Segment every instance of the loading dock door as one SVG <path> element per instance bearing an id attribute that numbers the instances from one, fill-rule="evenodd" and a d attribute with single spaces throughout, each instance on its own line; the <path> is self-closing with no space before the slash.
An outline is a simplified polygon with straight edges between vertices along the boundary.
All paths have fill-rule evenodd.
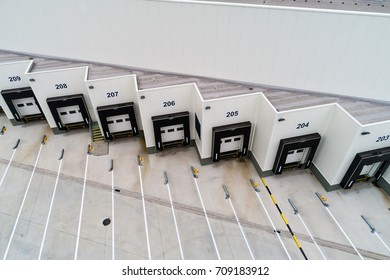
<path id="1" fill-rule="evenodd" d="M 251 123 L 248 121 L 234 124 L 215 127 L 213 128 L 212 151 L 212 156 L 213 162 L 219 161 L 221 158 L 234 157 L 242 157 L 247 155 L 250 135 L 251 129 Z"/>
<path id="2" fill-rule="evenodd" d="M 283 139 L 281 139 L 275 160 L 273 168 L 273 172 L 275 175 L 282 174 L 283 169 L 288 168 L 302 168 L 308 168 L 312 161 L 320 141 L 321 137 L 318 133 L 314 133 L 301 136 Z"/>
<path id="3" fill-rule="evenodd" d="M 112 140 L 119 137 L 140 135 L 139 134 L 137 123 L 134 108 L 134 102 L 127 102 L 129 103 L 124 103 L 106 106 L 97 107 L 97 110 L 103 132 L 104 138 L 106 140 Z"/>
<path id="4" fill-rule="evenodd" d="M 45 118 L 42 111 L 40 106 L 30 86 L 25 88 L 5 90 L 4 89 L 1 93 L 7 105 L 14 117 L 16 121 L 20 122 L 25 121 L 29 121 L 39 119 L 43 119 Z"/>
<path id="5" fill-rule="evenodd" d="M 343 189 L 350 189 L 354 183 L 369 181 L 375 181 L 379 180 L 387 169 L 390 164 L 390 147 L 385 147 L 387 148 L 383 148 L 360 153 L 357 154 L 352 162 L 340 184 Z"/>
<path id="6" fill-rule="evenodd" d="M 89 115 L 84 99 L 83 94 L 77 94 L 73 95 L 69 95 L 59 97 L 49 98 L 46 100 L 51 112 L 54 119 L 59 130 L 63 131 L 76 128 L 84 128 L 89 126 L 90 120 Z"/>
<path id="7" fill-rule="evenodd" d="M 154 130 L 155 140 L 157 150 L 162 150 L 167 147 L 174 146 L 189 145 L 190 143 L 189 115 L 189 111 L 172 114 L 169 114 L 157 116 L 153 116 L 152 118 Z"/>

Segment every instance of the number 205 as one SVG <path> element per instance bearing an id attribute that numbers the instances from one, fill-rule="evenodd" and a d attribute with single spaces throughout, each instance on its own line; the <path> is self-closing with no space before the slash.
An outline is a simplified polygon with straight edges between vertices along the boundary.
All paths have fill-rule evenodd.
<path id="1" fill-rule="evenodd" d="M 229 111 L 231 112 L 226 112 L 226 117 L 231 117 L 238 116 L 239 112 L 240 111 Z"/>

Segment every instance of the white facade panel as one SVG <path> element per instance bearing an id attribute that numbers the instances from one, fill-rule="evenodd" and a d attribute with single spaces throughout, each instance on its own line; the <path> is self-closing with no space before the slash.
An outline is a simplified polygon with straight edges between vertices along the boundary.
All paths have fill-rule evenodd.
<path id="1" fill-rule="evenodd" d="M 262 6 L 249 6 L 206 2 L 169 2 L 154 0 L 128 0 L 42 1 L 33 4 L 27 0 L 7 0 L 3 0 L 0 12 L 0 49 L 144 68 L 247 82 L 389 101 L 390 80 L 389 75 L 390 16 L 385 14 Z M 116 19 L 102 22 L 101 18 Z M 14 17 L 21 19 L 15 24 Z"/>
<path id="2" fill-rule="evenodd" d="M 29 60 L 30 61 L 24 61 L 8 63 L 0 63 L 0 92 L 3 90 L 19 88 L 28 87 L 30 86 L 27 78 L 25 75 L 26 70 L 30 65 L 33 62 Z M 0 97 L 0 106 L 4 111 L 9 119 L 14 119 L 14 117 L 4 99 L 4 98 Z"/>
<path id="3" fill-rule="evenodd" d="M 257 134 L 259 135 L 260 141 L 256 138 L 255 142 L 259 141 L 259 145 L 254 144 L 253 152 L 258 159 L 262 159 L 259 163 L 263 171 L 268 171 L 272 169 L 280 142 L 281 139 L 299 136 L 314 133 L 318 133 L 322 136 L 323 135 L 329 119 L 332 114 L 335 104 L 327 104 L 329 105 L 324 105 L 294 110 L 273 113 L 273 120 L 269 119 L 266 125 L 262 119 L 258 125 Z M 264 113 L 272 115 L 272 110 L 269 109 Z M 264 115 L 260 113 L 258 118 L 262 118 Z M 268 104 L 268 107 L 273 105 Z"/>
<path id="4" fill-rule="evenodd" d="M 80 67 L 76 68 L 72 68 L 59 70 L 38 72 L 32 72 L 34 73 L 27 72 L 26 75 L 29 79 L 35 80 L 29 82 L 32 89 L 51 128 L 57 127 L 46 100 L 47 98 L 63 96 L 75 94 L 83 94 L 86 105 L 91 117 L 92 121 L 96 121 L 96 119 L 91 102 L 88 95 L 84 81 L 87 67 Z"/>
<path id="5" fill-rule="evenodd" d="M 102 132 L 103 131 L 96 108 L 100 106 L 105 106 L 112 105 L 129 102 L 134 102 L 135 108 L 135 113 L 137 120 L 138 128 L 142 130 L 142 125 L 140 121 L 141 117 L 138 108 L 138 101 L 136 93 L 136 84 L 137 84 L 135 75 L 128 75 L 116 77 L 93 80 L 85 80 L 86 89 L 90 98 L 94 113 L 97 118 L 98 123 Z"/>
<path id="6" fill-rule="evenodd" d="M 260 94 L 260 101 L 257 107 L 257 114 L 256 129 L 254 133 L 254 139 L 252 147 L 252 154 L 262 169 L 263 170 L 270 170 L 272 167 L 265 169 L 268 156 L 268 142 L 272 134 L 273 128 L 277 120 L 277 112 L 273 106 L 263 94 Z"/>
<path id="7" fill-rule="evenodd" d="M 350 156 L 352 157 L 351 153 L 352 143 L 354 143 L 360 135 L 360 124 L 356 121 L 339 106 L 335 105 L 334 110 L 328 124 L 314 158 L 313 163 L 321 173 L 330 185 L 339 184 L 347 169 L 351 162 Z"/>
<path id="8" fill-rule="evenodd" d="M 182 85 L 158 88 L 138 91 L 137 94 L 138 102 L 140 110 L 143 129 L 146 145 L 146 147 L 155 147 L 155 142 L 152 118 L 154 116 L 177 113 L 187 111 L 190 113 L 190 136 L 192 141 L 194 138 L 194 108 L 192 98 L 194 84 L 186 84 Z"/>
<path id="9" fill-rule="evenodd" d="M 252 127 L 251 137 L 252 139 L 256 123 L 256 112 L 260 97 L 260 93 L 254 93 L 245 95 L 212 100 L 208 100 L 204 101 L 203 106 L 204 106 L 202 118 L 202 146 L 201 157 L 202 159 L 211 157 L 212 149 L 212 131 L 213 127 L 238 123 L 247 121 L 251 121 Z M 211 107 L 207 111 L 205 107 Z"/>

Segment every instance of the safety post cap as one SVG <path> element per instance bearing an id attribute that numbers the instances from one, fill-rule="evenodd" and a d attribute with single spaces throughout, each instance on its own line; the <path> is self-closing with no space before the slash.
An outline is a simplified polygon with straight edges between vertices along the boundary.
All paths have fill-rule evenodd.
<path id="1" fill-rule="evenodd" d="M 229 199 L 230 198 L 230 194 L 228 190 L 226 185 L 222 184 L 223 189 L 225 193 L 225 199 Z"/>
<path id="2" fill-rule="evenodd" d="M 167 185 L 168 183 L 168 176 L 166 171 L 163 172 L 164 180 L 164 185 Z"/>
<path id="3" fill-rule="evenodd" d="M 60 156 L 58 159 L 58 160 L 62 160 L 64 155 L 64 149 L 62 149 Z"/>
<path id="4" fill-rule="evenodd" d="M 298 214 L 298 209 L 297 208 L 291 199 L 288 199 L 288 201 L 293 209 L 294 210 L 294 214 Z"/>
<path id="5" fill-rule="evenodd" d="M 194 177 L 194 178 L 198 178 L 199 170 L 198 169 L 193 167 L 194 166 L 191 166 L 191 170 Z"/>
<path id="6" fill-rule="evenodd" d="M 113 163 L 113 159 L 110 159 L 110 163 L 109 170 L 107 171 L 112 172 L 114 167 Z"/>
<path id="7" fill-rule="evenodd" d="M 139 166 L 143 166 L 143 156 L 141 155 L 137 155 L 138 164 Z"/>
<path id="8" fill-rule="evenodd" d="M 329 203 L 328 205 L 327 200 L 325 197 L 326 196 L 321 195 L 317 192 L 315 193 L 321 202 L 324 206 L 329 207 Z"/>
<path id="9" fill-rule="evenodd" d="M 93 150 L 93 146 L 90 144 L 88 144 L 87 153 L 89 155 L 91 155 Z"/>
<path id="10" fill-rule="evenodd" d="M 0 135 L 4 135 L 5 131 L 6 133 L 7 128 L 4 126 L 3 126 L 0 132 Z"/>
<path id="11" fill-rule="evenodd" d="M 249 180 L 252 186 L 256 192 L 260 192 L 260 189 L 258 187 L 258 183 L 252 179 L 250 178 Z"/>
<path id="12" fill-rule="evenodd" d="M 48 139 L 46 135 L 44 135 L 41 142 L 43 146 L 45 144 L 47 144 L 45 143 L 49 140 Z"/>
<path id="13" fill-rule="evenodd" d="M 362 218 L 367 224 L 371 230 L 372 234 L 373 233 L 375 232 L 375 228 L 374 227 L 364 215 L 361 215 Z"/>

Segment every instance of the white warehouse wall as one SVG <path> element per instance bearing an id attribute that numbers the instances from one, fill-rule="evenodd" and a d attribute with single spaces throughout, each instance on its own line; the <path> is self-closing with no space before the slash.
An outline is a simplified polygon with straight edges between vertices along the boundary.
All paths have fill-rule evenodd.
<path id="1" fill-rule="evenodd" d="M 193 99 L 192 97 L 194 84 L 182 84 L 184 85 L 170 86 L 137 91 L 137 96 L 143 129 L 146 146 L 148 148 L 155 147 L 155 142 L 152 118 L 154 116 L 176 113 L 186 111 L 190 113 L 189 123 L 190 121 L 190 136 L 192 141 L 194 138 L 194 112 Z M 163 107 L 163 102 L 167 102 L 170 101 L 174 101 L 175 105 Z M 141 95 L 146 98 L 141 99 Z"/>
<path id="2" fill-rule="evenodd" d="M 181 1 L 143 0 L 59 0 L 55 1 L 45 0 L 36 1 L 24 0 L 0 0 L 0 49 L 36 54 L 152 69 L 254 83 L 390 101 L 390 83 L 388 66 L 390 62 L 390 15 L 317 9 L 245 5 L 241 4 Z"/>
<path id="3" fill-rule="evenodd" d="M 142 124 L 140 114 L 138 107 L 138 101 L 136 93 L 137 84 L 135 75 L 127 75 L 123 76 L 107 78 L 91 80 L 86 80 L 85 82 L 89 97 L 91 101 L 94 113 L 97 119 L 101 132 L 103 131 L 97 111 L 97 107 L 117 104 L 129 102 L 133 102 L 134 104 L 135 116 L 136 114 L 138 128 L 141 130 L 142 128 Z M 106 94 L 110 92 L 117 92 L 117 95 L 108 97 Z M 91 85 L 93 89 L 90 88 Z"/>
<path id="4" fill-rule="evenodd" d="M 25 75 L 26 69 L 33 63 L 30 59 L 29 61 L 22 61 L 6 63 L 0 63 L 0 92 L 3 90 L 19 88 L 30 87 L 28 79 Z M 0 106 L 4 111 L 9 119 L 15 119 L 12 113 L 9 109 L 3 97 L 0 97 Z M 19 76 L 21 80 L 10 80 L 9 77 L 16 77 Z"/>
<path id="5" fill-rule="evenodd" d="M 70 95 L 77 94 L 83 94 L 84 98 L 92 122 L 97 120 L 88 94 L 87 93 L 85 82 L 85 77 L 88 66 L 83 67 L 71 68 L 38 72 L 27 72 L 26 75 L 29 79 L 34 79 L 35 81 L 29 82 L 42 109 L 48 123 L 51 128 L 57 128 L 56 124 L 46 100 L 47 98 Z M 55 84 L 67 84 L 67 88 L 56 89 Z"/>
<path id="6" fill-rule="evenodd" d="M 202 149 L 200 153 L 202 159 L 211 158 L 212 156 L 212 131 L 213 127 L 238 123 L 247 121 L 251 122 L 252 126 L 251 130 L 250 143 L 252 142 L 253 136 L 256 126 L 256 113 L 260 100 L 259 93 L 252 93 L 243 95 L 209 100 L 205 100 L 203 104 L 202 126 L 201 127 Z M 204 109 L 206 106 L 210 106 L 209 110 Z M 249 145 L 249 151 L 251 148 Z M 232 112 L 235 114 L 230 114 Z M 234 113 L 237 112 L 237 115 Z"/>

